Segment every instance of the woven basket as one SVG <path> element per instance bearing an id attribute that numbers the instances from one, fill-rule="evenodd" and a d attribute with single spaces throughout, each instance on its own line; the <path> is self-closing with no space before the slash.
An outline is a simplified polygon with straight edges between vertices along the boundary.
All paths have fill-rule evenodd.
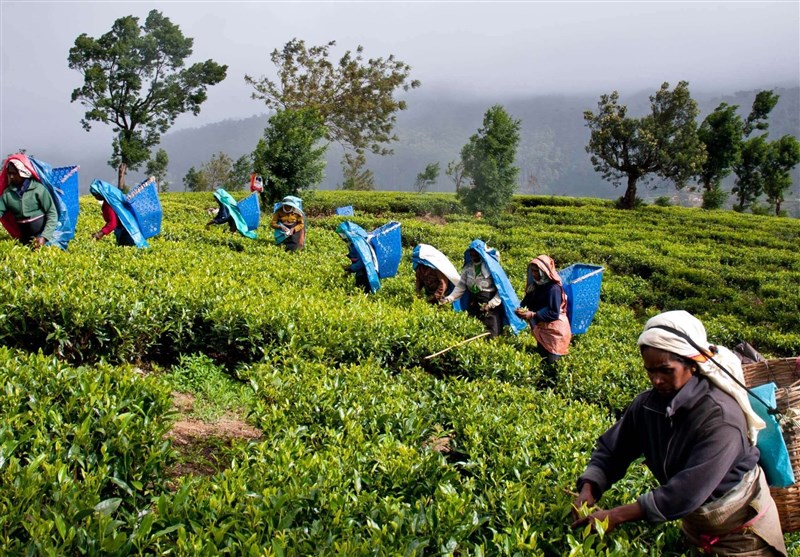
<path id="1" fill-rule="evenodd" d="M 743 365 L 746 383 L 750 388 L 770 382 L 777 384 L 776 398 L 777 406 L 782 415 L 780 422 L 795 477 L 797 481 L 794 485 L 784 488 L 769 488 L 778 509 L 782 530 L 786 532 L 800 531 L 800 479 L 800 357 L 794 358 L 776 359 Z"/>

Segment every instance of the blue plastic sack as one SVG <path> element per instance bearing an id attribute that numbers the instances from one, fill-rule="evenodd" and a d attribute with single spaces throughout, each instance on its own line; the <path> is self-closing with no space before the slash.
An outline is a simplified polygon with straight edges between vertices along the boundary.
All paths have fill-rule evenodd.
<path id="1" fill-rule="evenodd" d="M 766 424 L 766 428 L 758 432 L 757 446 L 761 454 L 759 463 L 765 473 L 768 484 L 772 487 L 783 488 L 794 484 L 795 480 L 787 448 L 779 425 L 774 415 L 770 414 L 763 403 L 754 398 L 752 394 L 748 394 L 751 406 Z M 756 395 L 772 407 L 776 407 L 776 384 L 771 382 L 749 389 Z"/>
<path id="2" fill-rule="evenodd" d="M 238 208 L 247 226 L 250 231 L 256 230 L 259 226 L 260 220 L 260 213 L 259 194 L 255 192 L 238 202 Z"/>
<path id="3" fill-rule="evenodd" d="M 377 264 L 377 271 L 379 278 L 383 279 L 393 277 L 396 275 L 402 255 L 401 228 L 401 223 L 392 221 L 375 229 L 368 236 L 368 240 L 375 253 Z"/>
<path id="4" fill-rule="evenodd" d="M 339 216 L 354 216 L 354 211 L 353 206 L 349 205 L 347 206 L 337 207 L 335 210 L 335 214 Z"/>
<path id="5" fill-rule="evenodd" d="M 67 248 L 68 244 L 74 237 L 76 228 L 78 212 L 77 203 L 78 189 L 77 166 L 54 169 L 48 163 L 29 157 L 30 162 L 36 170 L 43 184 L 50 193 L 55 203 L 58 216 L 58 221 L 53 236 L 49 242 L 63 249 Z"/>
<path id="6" fill-rule="evenodd" d="M 146 239 L 156 236 L 160 233 L 162 221 L 163 213 L 159 198 L 155 180 L 152 176 L 140 183 L 126 195 L 126 200 L 129 208 L 135 217 L 142 235 Z"/>
<path id="7" fill-rule="evenodd" d="M 573 335 L 585 333 L 592 322 L 599 305 L 602 279 L 604 268 L 600 266 L 578 263 L 558 271 L 567 299 L 567 315 Z"/>

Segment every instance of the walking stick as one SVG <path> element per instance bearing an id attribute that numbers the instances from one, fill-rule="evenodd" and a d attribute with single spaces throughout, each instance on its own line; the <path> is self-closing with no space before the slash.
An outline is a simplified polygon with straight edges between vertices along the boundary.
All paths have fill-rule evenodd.
<path id="1" fill-rule="evenodd" d="M 483 333 L 462 341 L 456 344 L 442 350 L 433 354 L 427 356 L 422 359 L 426 360 L 442 354 L 450 350 L 475 340 L 491 334 L 489 331 Z"/>

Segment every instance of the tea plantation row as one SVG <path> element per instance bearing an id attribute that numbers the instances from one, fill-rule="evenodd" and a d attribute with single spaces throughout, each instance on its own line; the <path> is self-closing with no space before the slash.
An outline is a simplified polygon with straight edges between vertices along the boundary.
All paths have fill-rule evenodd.
<path id="1" fill-rule="evenodd" d="M 674 208 L 647 208 L 625 213 L 593 200 L 516 199 L 512 212 L 494 224 L 459 213 L 451 195 L 319 192 L 305 200 L 311 219 L 306 250 L 290 255 L 273 245 L 266 227 L 254 242 L 205 225 L 211 194 L 165 194 L 163 233 L 144 251 L 125 249 L 89 238 L 102 224 L 96 203 L 83 199 L 78 236 L 67 251 L 35 251 L 1 240 L 0 363 L 0 552 L 13 555 L 220 555 L 619 555 L 683 553 L 677 526 L 627 525 L 607 537 L 569 530 L 569 494 L 598 434 L 646 383 L 634 342 L 646 317 L 660 310 L 682 308 L 698 313 L 715 341 L 728 345 L 743 337 L 769 356 L 800 354 L 800 256 L 794 248 L 800 238 L 798 221 Z M 465 247 L 476 237 L 501 250 L 503 266 L 521 293 L 528 259 L 547 252 L 562 266 L 581 261 L 606 266 L 600 309 L 588 333 L 575 339 L 555 378 L 544 377 L 530 333 L 471 343 L 427 361 L 424 357 L 482 331 L 479 322 L 414 298 L 410 251 L 417 242 L 433 243 L 459 266 Z M 175 417 L 170 398 L 175 376 L 201 372 L 205 365 L 249 386 L 248 420 L 263 432 L 261 440 L 219 448 L 224 465 L 214 475 L 175 477 L 173 464 L 182 458 L 165 437 Z M 400 272 L 375 295 L 365 296 L 342 271 L 346 247 L 334 231 L 343 218 L 331 216 L 334 206 L 353 203 L 357 222 L 368 229 L 393 219 L 402 221 L 405 253 Z M 654 481 L 640 464 L 602 503 L 629 501 Z M 127 361 L 152 370 L 144 376 L 133 372 Z"/>

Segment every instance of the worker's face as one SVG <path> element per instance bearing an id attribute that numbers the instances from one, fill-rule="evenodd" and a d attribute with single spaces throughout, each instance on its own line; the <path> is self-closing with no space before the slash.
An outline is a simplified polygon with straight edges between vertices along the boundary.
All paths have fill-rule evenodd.
<path id="1" fill-rule="evenodd" d="M 21 177 L 18 170 L 14 164 L 7 164 L 7 174 L 9 183 L 15 186 L 19 186 L 24 182 L 24 178 Z"/>
<path id="2" fill-rule="evenodd" d="M 643 346 L 641 350 L 644 366 L 647 371 L 648 377 L 655 390 L 660 394 L 670 396 L 678 392 L 692 377 L 694 367 L 679 360 L 671 353 L 654 347 Z"/>
<path id="3" fill-rule="evenodd" d="M 469 254 L 470 258 L 473 263 L 477 263 L 481 262 L 481 260 L 480 256 L 476 250 L 469 250 Z"/>

